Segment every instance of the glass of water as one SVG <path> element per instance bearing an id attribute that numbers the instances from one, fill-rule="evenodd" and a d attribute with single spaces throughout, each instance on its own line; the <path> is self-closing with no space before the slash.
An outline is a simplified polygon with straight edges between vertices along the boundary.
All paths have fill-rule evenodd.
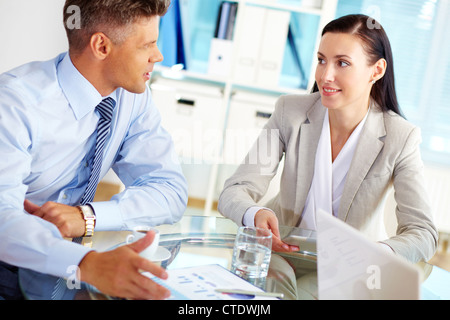
<path id="1" fill-rule="evenodd" d="M 271 255 L 272 235 L 270 230 L 254 227 L 240 227 L 237 233 L 234 245 L 232 263 L 231 268 L 233 273 L 250 282 L 259 287 L 263 287 L 268 272 Z"/>

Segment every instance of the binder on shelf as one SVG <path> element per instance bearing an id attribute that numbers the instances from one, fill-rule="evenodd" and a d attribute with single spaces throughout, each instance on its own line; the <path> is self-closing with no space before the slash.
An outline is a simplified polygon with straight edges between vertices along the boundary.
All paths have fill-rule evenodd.
<path id="1" fill-rule="evenodd" d="M 290 20 L 290 12 L 286 11 L 253 6 L 246 6 L 244 15 L 243 28 L 239 42 L 239 46 L 235 74 L 237 82 L 242 83 L 261 86 L 277 86 L 279 81 L 287 39 Z"/>
<path id="2" fill-rule="evenodd" d="M 245 6 L 244 9 L 243 20 L 241 24 L 240 36 L 238 40 L 238 51 L 235 66 L 236 70 L 234 71 L 235 81 L 248 84 L 252 84 L 255 83 L 258 64 L 259 64 L 259 58 L 261 41 L 263 33 L 265 18 L 265 8 L 253 6 Z"/>
<path id="3" fill-rule="evenodd" d="M 234 2 L 223 1 L 220 6 L 214 37 L 211 42 L 209 61 L 208 68 L 208 73 L 213 75 L 226 76 L 229 74 L 231 67 L 232 52 L 233 42 L 232 42 L 235 20 L 238 4 Z"/>
<path id="4" fill-rule="evenodd" d="M 278 10 L 266 9 L 263 36 L 261 42 L 260 60 L 257 71 L 256 85 L 263 86 L 277 86 L 279 82 L 279 79 L 283 63 L 284 53 L 286 45 L 290 20 L 290 12 Z"/>
<path id="5" fill-rule="evenodd" d="M 235 20 L 237 12 L 238 3 L 234 2 L 226 1 L 222 1 L 217 19 L 216 27 L 214 35 L 214 38 L 232 40 L 234 28 Z"/>
<path id="6" fill-rule="evenodd" d="M 232 3 L 231 5 L 229 18 L 228 21 L 227 31 L 226 35 L 226 39 L 231 40 L 233 40 L 234 30 L 235 22 L 237 14 L 238 4 L 239 3 Z"/>
<path id="7" fill-rule="evenodd" d="M 231 68 L 232 62 L 232 52 L 233 44 L 231 40 L 213 38 L 211 41 L 210 53 L 208 67 L 208 74 L 212 75 L 223 76 L 228 76 Z"/>

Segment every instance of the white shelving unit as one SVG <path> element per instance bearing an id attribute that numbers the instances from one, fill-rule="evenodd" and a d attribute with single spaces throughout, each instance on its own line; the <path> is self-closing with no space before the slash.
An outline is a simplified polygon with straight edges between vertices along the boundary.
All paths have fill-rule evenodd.
<path id="1" fill-rule="evenodd" d="M 310 54 L 314 62 L 322 30 L 326 23 L 334 19 L 338 0 L 301 1 L 253 0 L 239 0 L 237 13 L 235 24 L 230 71 L 228 75 L 221 76 L 157 66 L 149 83 L 156 104 L 162 113 L 163 124 L 174 137 L 175 144 L 180 156 L 183 167 L 189 183 L 190 197 L 204 201 L 204 215 L 211 214 L 221 186 L 228 175 L 231 174 L 242 158 L 236 158 L 230 161 L 224 152 L 231 147 L 224 142 L 230 143 L 230 139 L 227 140 L 227 130 L 243 130 L 244 134 L 243 140 L 250 140 L 256 137 L 254 133 L 260 130 L 273 110 L 276 98 L 282 94 L 307 93 L 314 83 L 315 67 L 311 67 L 311 71 L 308 78 L 308 90 L 276 86 L 258 85 L 239 81 L 239 70 L 236 66 L 239 49 L 240 37 L 244 34 L 246 11 L 249 7 L 274 9 L 275 11 L 313 15 L 319 18 L 317 30 L 310 30 L 316 34 L 315 50 Z M 237 141 L 249 149 L 251 144 L 247 141 Z M 240 113 L 238 108 L 249 108 L 253 110 Z M 255 114 L 263 115 L 260 119 L 255 119 Z M 192 152 L 186 152 L 186 148 L 191 148 Z M 198 151 L 203 147 L 203 153 Z M 312 3 L 317 6 L 308 5 Z"/>

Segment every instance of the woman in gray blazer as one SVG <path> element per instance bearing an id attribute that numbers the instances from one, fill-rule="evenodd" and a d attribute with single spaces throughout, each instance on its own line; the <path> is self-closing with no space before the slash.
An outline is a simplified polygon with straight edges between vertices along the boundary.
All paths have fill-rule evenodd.
<path id="1" fill-rule="evenodd" d="M 423 167 L 419 147 L 421 140 L 420 130 L 405 120 L 399 109 L 395 92 L 393 60 L 389 41 L 383 28 L 371 18 L 363 15 L 349 15 L 332 21 L 324 28 L 318 52 L 318 63 L 315 77 L 316 83 L 311 94 L 281 96 L 277 102 L 275 110 L 258 139 L 239 168 L 226 182 L 219 199 L 219 211 L 240 225 L 251 225 L 273 230 L 273 250 L 278 251 L 290 251 L 299 249 L 281 242 L 278 225 L 298 226 L 315 230 L 315 211 L 322 209 L 351 225 L 387 249 L 413 262 L 430 259 L 437 248 L 437 231 L 433 223 L 424 184 Z M 384 225 L 384 203 L 392 187 L 395 191 L 396 208 L 395 212 L 398 224 L 396 235 L 388 239 Z M 280 162 L 284 163 L 278 196 L 265 204 L 257 203 L 265 194 L 272 178 L 276 173 Z"/>

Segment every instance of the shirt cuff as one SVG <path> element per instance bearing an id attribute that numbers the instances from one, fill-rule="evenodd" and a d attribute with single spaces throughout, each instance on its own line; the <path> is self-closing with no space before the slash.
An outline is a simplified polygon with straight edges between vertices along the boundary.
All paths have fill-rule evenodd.
<path id="1" fill-rule="evenodd" d="M 96 216 L 95 231 L 119 231 L 123 229 L 124 223 L 120 211 L 119 207 L 116 202 L 112 201 L 104 201 L 102 202 L 95 202 L 89 203 L 93 209 Z"/>
<path id="2" fill-rule="evenodd" d="M 378 244 L 382 245 L 381 246 L 386 252 L 395 253 L 393 249 L 387 244 L 382 242 L 378 242 Z"/>
<path id="3" fill-rule="evenodd" d="M 86 247 L 82 245 L 71 242 L 72 241 L 62 240 L 64 241 L 59 241 L 54 245 L 49 253 L 48 259 L 44 273 L 64 278 L 70 277 L 74 275 L 81 261 L 88 252 L 93 251 L 93 249 Z"/>
<path id="4" fill-rule="evenodd" d="M 254 206 L 247 209 L 243 217 L 243 218 L 242 222 L 244 226 L 253 227 L 255 226 L 254 221 L 255 216 L 258 211 L 262 209 L 264 209 L 272 211 L 271 209 L 263 207 Z"/>

